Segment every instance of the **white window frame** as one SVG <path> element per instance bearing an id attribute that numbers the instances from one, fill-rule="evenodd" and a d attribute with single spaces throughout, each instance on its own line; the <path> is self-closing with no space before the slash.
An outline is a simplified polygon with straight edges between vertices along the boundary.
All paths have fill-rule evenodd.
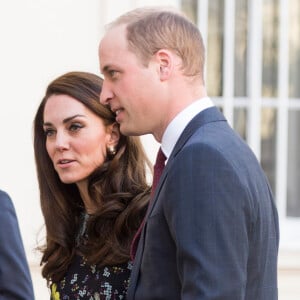
<path id="1" fill-rule="evenodd" d="M 279 0 L 279 38 L 278 43 L 279 47 L 278 60 L 278 97 L 274 98 L 263 98 L 261 93 L 262 87 L 262 12 L 263 0 L 248 1 L 248 32 L 247 67 L 248 95 L 247 99 L 234 97 L 234 56 L 235 0 L 224 0 L 224 34 L 223 65 L 223 97 L 218 97 L 212 98 L 217 106 L 221 106 L 229 124 L 233 125 L 234 112 L 234 108 L 241 107 L 247 108 L 249 114 L 247 122 L 247 142 L 254 152 L 260 162 L 261 144 L 260 130 L 262 108 L 271 108 L 276 109 L 277 115 L 276 150 L 276 190 L 274 191 L 280 222 L 280 248 L 286 250 L 300 250 L 300 218 L 287 217 L 287 178 L 288 156 L 288 114 L 289 110 L 300 110 L 300 99 L 289 99 L 288 89 L 289 81 L 289 36 L 288 32 L 289 22 L 289 1 L 283 0 Z M 197 12 L 198 26 L 202 34 L 205 45 L 207 45 L 208 38 L 208 0 L 198 0 L 198 8 Z"/>

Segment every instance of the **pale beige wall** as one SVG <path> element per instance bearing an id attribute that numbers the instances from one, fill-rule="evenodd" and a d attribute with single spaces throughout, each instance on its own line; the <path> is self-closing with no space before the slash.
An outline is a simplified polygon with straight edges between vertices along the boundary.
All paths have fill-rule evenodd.
<path id="1" fill-rule="evenodd" d="M 87 1 L 81 0 L 50 0 L 14 0 L 0 2 L 0 35 L 1 39 L 0 56 L 1 95 L 0 102 L 0 119 L 1 137 L 0 160 L 0 188 L 5 189 L 11 196 L 15 205 L 28 258 L 30 262 L 36 261 L 36 254 L 32 251 L 36 244 L 37 234 L 43 222 L 40 212 L 32 145 L 32 122 L 37 106 L 41 99 L 47 84 L 58 75 L 71 70 L 82 70 L 94 72 L 98 72 L 97 49 L 100 27 L 99 13 L 100 7 L 98 0 L 89 0 L 87 6 Z"/>
<path id="2" fill-rule="evenodd" d="M 27 256 L 32 272 L 37 299 L 46 299 L 47 290 L 37 267 L 40 257 L 39 253 L 33 251 L 37 244 L 37 239 L 43 238 L 43 233 L 38 235 L 43 223 L 39 203 L 32 144 L 32 123 L 35 112 L 48 83 L 57 76 L 68 71 L 77 70 L 99 73 L 97 51 L 100 38 L 103 32 L 103 25 L 119 14 L 138 5 L 142 5 L 143 1 L 88 0 L 12 0 L 10 1 L 0 1 L 0 37 L 1 41 L 0 54 L 0 85 L 1 89 L 0 104 L 0 188 L 6 190 L 11 196 L 15 205 Z M 154 159 L 157 145 L 151 136 L 146 136 L 143 140 L 151 159 Z M 147 4 L 163 4 L 165 1 L 144 1 Z"/>

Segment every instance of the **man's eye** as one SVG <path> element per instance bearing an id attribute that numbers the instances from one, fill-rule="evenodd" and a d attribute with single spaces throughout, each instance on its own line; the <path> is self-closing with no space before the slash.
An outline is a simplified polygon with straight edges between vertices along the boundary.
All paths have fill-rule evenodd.
<path id="1" fill-rule="evenodd" d="M 113 70 L 109 70 L 109 72 L 108 72 L 110 77 L 112 78 L 115 77 L 115 76 L 117 72 L 118 71 Z"/>

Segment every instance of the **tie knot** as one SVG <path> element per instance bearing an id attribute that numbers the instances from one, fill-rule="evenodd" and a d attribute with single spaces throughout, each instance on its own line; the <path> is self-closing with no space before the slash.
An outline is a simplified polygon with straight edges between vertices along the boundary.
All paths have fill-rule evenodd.
<path id="1" fill-rule="evenodd" d="M 166 157 L 161 148 L 160 146 L 158 153 L 157 154 L 156 161 L 154 167 L 155 168 L 162 168 L 166 165 L 165 164 Z"/>
<path id="2" fill-rule="evenodd" d="M 158 183 L 160 177 L 162 173 L 165 166 L 165 163 L 166 157 L 160 147 L 158 151 L 156 161 L 154 167 L 153 182 L 152 186 L 152 190 L 151 194 L 153 194 Z"/>

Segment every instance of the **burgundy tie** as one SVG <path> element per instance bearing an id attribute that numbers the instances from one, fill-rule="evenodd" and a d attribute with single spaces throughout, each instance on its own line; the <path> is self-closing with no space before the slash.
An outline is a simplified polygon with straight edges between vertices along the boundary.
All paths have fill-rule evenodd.
<path id="1" fill-rule="evenodd" d="M 160 147 L 159 150 L 157 154 L 156 161 L 154 167 L 153 183 L 152 184 L 151 195 L 152 197 L 154 193 L 157 185 L 159 181 L 161 175 L 165 166 L 165 163 L 166 157 Z"/>
<path id="2" fill-rule="evenodd" d="M 160 147 L 159 150 L 157 154 L 156 161 L 154 167 L 153 181 L 151 191 L 151 199 L 148 208 L 149 209 L 156 187 L 159 181 L 161 175 L 165 166 L 165 163 L 166 157 Z M 130 254 L 132 260 L 134 260 L 138 244 L 141 234 L 145 221 L 145 219 L 144 219 L 134 237 L 131 245 Z"/>

